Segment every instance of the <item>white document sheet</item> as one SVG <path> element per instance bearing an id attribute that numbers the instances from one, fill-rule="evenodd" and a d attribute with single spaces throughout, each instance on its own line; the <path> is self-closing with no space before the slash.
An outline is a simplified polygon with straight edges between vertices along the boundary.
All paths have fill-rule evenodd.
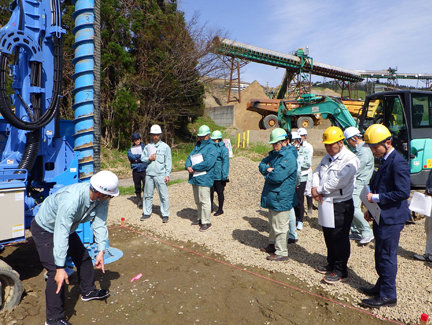
<path id="1" fill-rule="evenodd" d="M 149 157 L 156 153 L 157 149 L 155 146 L 149 144 L 149 145 L 146 146 L 147 150 L 148 156 Z"/>
<path id="2" fill-rule="evenodd" d="M 140 154 L 141 156 L 142 152 L 142 148 L 141 145 L 137 145 L 139 146 L 132 146 L 131 149 L 131 153 L 134 154 Z"/>
<path id="3" fill-rule="evenodd" d="M 377 203 L 370 203 L 367 199 L 367 195 L 370 191 L 369 187 L 365 185 L 361 193 L 360 194 L 360 198 L 362 202 L 372 215 L 373 218 L 379 226 L 380 216 L 381 210 Z"/>
<path id="4" fill-rule="evenodd" d="M 414 192 L 413 196 L 410 203 L 409 208 L 410 210 L 424 215 L 428 217 L 431 217 L 432 200 L 432 197 L 418 192 Z"/>
<path id="5" fill-rule="evenodd" d="M 203 162 L 203 157 L 201 153 L 196 154 L 191 156 L 192 170 L 193 168 L 193 166 L 199 163 Z M 206 171 L 194 171 L 193 176 L 194 177 L 195 177 L 207 174 L 206 173 Z"/>
<path id="6" fill-rule="evenodd" d="M 318 202 L 318 221 L 319 225 L 320 225 L 327 228 L 335 228 L 334 208 L 333 203 L 333 198 L 331 197 L 323 197 L 323 203 Z"/>
<path id="7" fill-rule="evenodd" d="M 233 153 L 232 146 L 230 140 L 231 139 L 223 139 L 223 141 L 225 145 L 228 150 L 229 154 L 229 158 L 232 158 L 233 157 Z"/>

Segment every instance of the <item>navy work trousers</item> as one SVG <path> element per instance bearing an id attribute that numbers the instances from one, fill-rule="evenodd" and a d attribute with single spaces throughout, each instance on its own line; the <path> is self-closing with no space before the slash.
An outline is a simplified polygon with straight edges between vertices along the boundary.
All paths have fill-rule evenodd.
<path id="1" fill-rule="evenodd" d="M 139 172 L 135 170 L 133 170 L 133 179 L 135 191 L 136 194 L 141 194 L 141 193 L 144 189 L 145 183 L 146 171 Z"/>
<path id="2" fill-rule="evenodd" d="M 35 219 L 31 222 L 31 231 L 42 265 L 47 271 L 47 277 L 45 294 L 46 296 L 46 319 L 55 319 L 65 317 L 64 304 L 64 288 L 66 284 L 63 284 L 58 294 L 56 294 L 57 288 L 57 284 L 54 279 L 56 274 L 56 267 L 53 254 L 53 233 L 48 232 L 38 225 Z M 68 254 L 72 259 L 77 269 L 78 279 L 81 293 L 85 295 L 95 290 L 94 279 L 94 270 L 92 262 L 87 250 L 82 243 L 78 235 L 75 232 L 69 235 L 69 245 Z"/>
<path id="3" fill-rule="evenodd" d="M 373 227 L 373 231 L 375 239 L 375 265 L 377 273 L 379 277 L 375 286 L 376 289 L 379 289 L 379 294 L 381 297 L 392 298 L 392 299 L 397 298 L 396 285 L 396 278 L 398 266 L 397 265 L 397 256 L 400 234 L 405 224 L 387 225 L 378 225 L 374 220 Z"/>

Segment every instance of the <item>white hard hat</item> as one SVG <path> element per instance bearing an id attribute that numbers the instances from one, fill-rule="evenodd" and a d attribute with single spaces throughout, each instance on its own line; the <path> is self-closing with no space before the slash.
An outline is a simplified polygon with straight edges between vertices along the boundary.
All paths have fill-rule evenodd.
<path id="1" fill-rule="evenodd" d="M 349 127 L 342 133 L 344 133 L 344 137 L 347 139 L 354 137 L 352 136 L 357 136 L 361 135 L 361 132 L 355 127 Z"/>
<path id="2" fill-rule="evenodd" d="M 103 194 L 113 196 L 117 196 L 119 195 L 118 184 L 118 177 L 113 173 L 109 171 L 101 171 L 93 175 L 90 179 L 90 183 L 95 190 Z"/>
<path id="3" fill-rule="evenodd" d="M 299 128 L 297 132 L 300 136 L 306 135 L 308 134 L 306 129 L 304 128 Z"/>
<path id="4" fill-rule="evenodd" d="M 161 127 L 159 125 L 155 124 L 156 125 L 152 125 L 150 130 L 150 134 L 161 134 L 162 132 Z"/>
<path id="5" fill-rule="evenodd" d="M 292 140 L 299 139 L 301 139 L 301 134 L 300 136 L 299 132 L 293 132 L 292 135 Z"/>

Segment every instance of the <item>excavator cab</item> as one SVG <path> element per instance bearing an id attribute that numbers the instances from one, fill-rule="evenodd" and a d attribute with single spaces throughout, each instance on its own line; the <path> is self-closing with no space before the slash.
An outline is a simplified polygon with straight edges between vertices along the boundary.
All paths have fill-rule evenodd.
<path id="1" fill-rule="evenodd" d="M 374 124 L 383 124 L 389 129 L 393 136 L 393 145 L 397 151 L 401 153 L 407 160 L 410 163 L 412 187 L 424 187 L 429 173 L 432 167 L 432 92 L 410 90 L 400 91 L 384 92 L 371 95 L 366 98 L 364 107 L 368 107 L 369 103 L 373 101 L 379 100 L 381 107 L 375 111 L 375 115 L 372 120 L 367 118 L 367 110 L 363 109 L 360 121 L 360 129 L 364 132 L 369 125 Z"/>

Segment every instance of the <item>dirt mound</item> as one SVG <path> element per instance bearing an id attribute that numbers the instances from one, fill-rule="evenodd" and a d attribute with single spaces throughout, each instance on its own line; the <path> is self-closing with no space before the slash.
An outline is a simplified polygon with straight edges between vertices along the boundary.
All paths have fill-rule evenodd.
<path id="1" fill-rule="evenodd" d="M 260 84 L 255 80 L 251 85 L 241 92 L 241 103 L 236 102 L 234 105 L 235 109 L 235 126 L 240 129 L 245 130 L 259 130 L 259 122 L 261 119 L 261 115 L 255 112 L 249 111 L 246 109 L 247 105 L 251 98 L 268 98 Z"/>
<path id="2" fill-rule="evenodd" d="M 313 88 L 311 91 L 311 93 L 319 95 L 332 96 L 340 98 L 340 94 L 332 90 L 327 88 L 323 90 L 321 89 L 317 89 Z"/>
<path id="3" fill-rule="evenodd" d="M 220 106 L 213 95 L 210 93 L 206 93 L 206 95 L 204 99 L 204 104 L 206 108 L 208 108 Z"/>

